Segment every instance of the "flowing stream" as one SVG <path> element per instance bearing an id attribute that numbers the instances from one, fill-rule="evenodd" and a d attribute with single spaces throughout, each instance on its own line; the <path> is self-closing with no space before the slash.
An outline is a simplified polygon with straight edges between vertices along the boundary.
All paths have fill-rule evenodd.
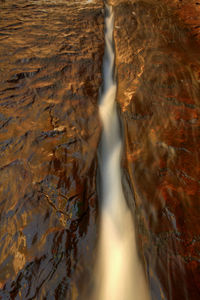
<path id="1" fill-rule="evenodd" d="M 103 86 L 99 106 L 100 114 L 103 124 L 103 130 L 102 137 L 99 149 L 100 183 L 101 212 L 100 235 L 98 256 L 97 279 L 97 286 L 96 299 L 101 300 L 140 300 L 149 299 L 147 286 L 141 264 L 138 259 L 135 240 L 135 233 L 131 214 L 125 200 L 122 187 L 120 165 L 122 146 L 122 140 L 120 132 L 120 123 L 118 117 L 116 100 L 115 102 L 117 85 L 115 78 L 114 64 L 115 60 L 113 33 L 114 16 L 111 6 L 106 5 L 105 34 L 105 51 L 103 65 Z"/>
<path id="2" fill-rule="evenodd" d="M 200 65 L 198 16 L 200 7 L 196 1 L 139 0 L 135 1 L 121 0 L 1 0 L 0 5 L 0 299 L 111 300 L 137 300 L 148 299 L 148 289 L 153 300 L 197 300 L 200 294 L 199 276 L 200 196 L 199 168 L 200 156 L 199 146 L 200 106 Z M 136 247 L 133 214 L 126 205 L 126 199 L 132 208 L 135 203 L 141 251 L 139 257 L 143 257 L 148 271 L 148 281 L 147 285 Z M 122 157 L 126 158 L 124 173 L 129 180 L 129 186 L 134 190 L 135 198 L 124 199 L 120 170 L 121 151 L 124 144 Z M 117 113 L 117 103 L 120 107 L 120 116 L 123 120 L 123 137 Z M 107 5 L 105 18 L 104 2 L 113 3 L 113 9 Z M 102 128 L 100 123 L 104 123 L 102 139 L 99 145 Z M 97 170 L 100 165 L 99 176 L 96 181 Z M 100 223 L 97 230 L 97 218 L 98 214 Z M 99 95 L 103 76 L 104 82 Z M 95 251 L 97 235 L 99 240 Z M 96 158 L 98 145 L 98 162 Z M 104 53 L 103 72 L 102 63 Z M 98 107 L 100 101 L 100 114 Z"/>

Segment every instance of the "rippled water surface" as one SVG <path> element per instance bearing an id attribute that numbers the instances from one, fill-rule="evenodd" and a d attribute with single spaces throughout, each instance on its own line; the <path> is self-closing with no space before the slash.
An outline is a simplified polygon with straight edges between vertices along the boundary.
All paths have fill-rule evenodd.
<path id="1" fill-rule="evenodd" d="M 95 246 L 97 238 L 96 221 L 98 217 L 96 183 L 97 160 L 96 155 L 101 129 L 98 113 L 98 95 L 101 84 L 102 60 L 104 49 L 104 9 L 102 0 L 56 0 L 25 0 L 0 0 L 0 299 L 67 299 L 71 300 L 82 299 L 91 289 L 91 268 L 95 260 Z M 139 0 L 135 1 L 111 0 L 115 17 L 114 33 L 116 52 L 116 63 L 118 84 L 117 99 L 120 107 L 124 133 L 123 179 L 125 195 L 136 219 L 138 239 L 138 248 L 150 286 L 153 300 L 197 300 L 200 292 L 199 264 L 200 260 L 200 194 L 199 141 L 200 119 L 200 89 L 200 57 L 196 34 L 198 27 L 198 1 Z M 193 10 L 187 7 L 194 2 Z"/>

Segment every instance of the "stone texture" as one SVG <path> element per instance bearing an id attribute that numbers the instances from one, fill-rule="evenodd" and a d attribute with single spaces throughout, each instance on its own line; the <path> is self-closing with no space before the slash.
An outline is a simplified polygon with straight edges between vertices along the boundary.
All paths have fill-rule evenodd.
<path id="1" fill-rule="evenodd" d="M 113 1 L 115 8 L 115 28 L 116 62 L 118 74 L 118 91 L 117 100 L 121 108 L 121 113 L 125 135 L 125 150 L 123 163 L 132 190 L 135 196 L 135 209 L 141 257 L 144 261 L 152 292 L 152 299 L 188 299 L 193 300 L 198 299 L 200 291 L 200 228 L 199 224 L 200 208 L 200 164 L 199 141 L 200 109 L 199 105 L 200 97 L 199 81 L 200 61 L 198 39 L 186 18 L 182 17 L 185 5 L 179 5 L 180 11 L 176 10 L 177 6 L 165 1 Z M 129 205 L 134 208 L 133 202 Z M 179 13 L 180 18 L 176 18 Z"/>
<path id="2" fill-rule="evenodd" d="M 97 198 L 96 187 L 96 170 L 97 166 L 96 153 L 101 127 L 98 116 L 98 93 L 101 82 L 101 71 L 104 48 L 104 14 L 102 1 L 25 1 L 5 1 L 0 3 L 0 254 L 0 299 L 76 299 L 84 279 L 87 280 L 90 273 L 96 234 Z"/>
<path id="3" fill-rule="evenodd" d="M 165 1 L 169 6 L 173 8 L 174 12 L 179 19 L 184 22 L 184 23 L 188 28 L 190 31 L 192 36 L 199 42 L 200 42 L 200 2 L 196 0 L 172 0 L 174 1 L 169 0 L 165 0 Z"/>

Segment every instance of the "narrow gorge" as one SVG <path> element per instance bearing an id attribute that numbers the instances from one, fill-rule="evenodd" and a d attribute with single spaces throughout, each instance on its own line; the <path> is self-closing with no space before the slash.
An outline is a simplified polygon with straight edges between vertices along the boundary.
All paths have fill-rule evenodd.
<path id="1" fill-rule="evenodd" d="M 77 0 L 0 0 L 0 300 L 160 300 L 198 300 L 200 292 L 200 136 L 200 4 L 197 0 Z"/>
<path id="2" fill-rule="evenodd" d="M 100 115 L 103 125 L 103 130 L 99 148 L 98 158 L 100 173 L 99 178 L 100 219 L 99 242 L 97 253 L 97 265 L 94 276 L 96 277 L 96 289 L 94 299 L 103 300 L 149 300 L 148 290 L 141 264 L 138 257 L 135 236 L 135 231 L 133 223 L 133 218 L 126 202 L 123 191 L 121 173 L 122 136 L 117 108 L 116 97 L 117 84 L 116 80 L 115 59 L 115 49 L 113 37 L 114 14 L 111 6 L 105 4 L 105 47 L 103 65 L 103 83 L 100 95 L 100 101 L 99 105 Z"/>

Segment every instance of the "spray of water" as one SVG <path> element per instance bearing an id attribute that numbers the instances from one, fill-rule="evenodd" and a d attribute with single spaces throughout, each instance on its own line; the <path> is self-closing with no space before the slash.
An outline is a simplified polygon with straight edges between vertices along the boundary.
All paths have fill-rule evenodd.
<path id="1" fill-rule="evenodd" d="M 101 202 L 101 212 L 100 235 L 96 273 L 96 285 L 95 300 L 149 300 L 148 291 L 142 267 L 138 259 L 135 241 L 135 234 L 131 214 L 126 204 L 122 187 L 120 166 L 122 143 L 120 133 L 120 126 L 115 98 L 116 98 L 116 83 L 114 73 L 114 63 L 115 57 L 114 52 L 113 29 L 114 16 L 111 6 L 106 5 L 105 32 L 105 51 L 103 65 L 103 74 L 104 82 L 99 105 L 100 115 L 103 125 L 103 131 L 99 151 L 100 181 L 99 186 Z"/>

